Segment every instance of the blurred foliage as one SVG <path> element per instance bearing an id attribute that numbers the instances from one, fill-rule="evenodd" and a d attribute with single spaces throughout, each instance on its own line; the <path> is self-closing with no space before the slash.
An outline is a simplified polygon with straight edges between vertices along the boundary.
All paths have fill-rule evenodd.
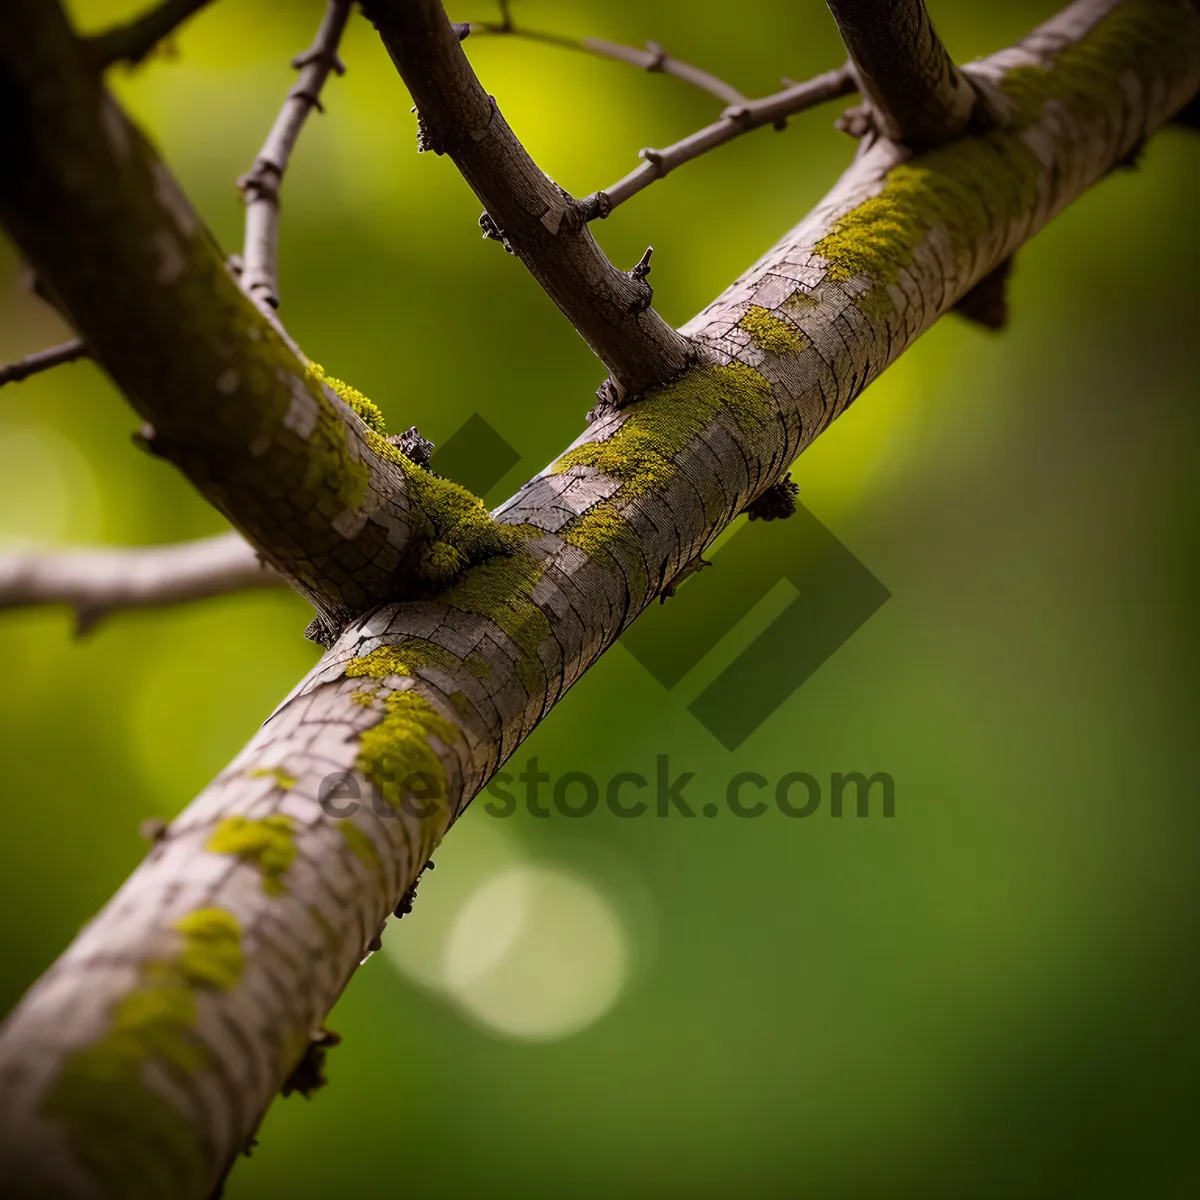
<path id="1" fill-rule="evenodd" d="M 722 750 L 685 708 L 771 614 L 759 610 L 670 694 L 619 647 L 598 664 L 518 753 L 551 773 L 653 771 L 656 754 L 695 774 L 692 800 L 719 799 L 734 772 L 888 771 L 896 780 L 896 817 L 732 820 L 492 819 L 476 806 L 449 838 L 412 914 L 356 979 L 330 1021 L 346 1040 L 330 1054 L 328 1090 L 276 1104 L 228 1196 L 611 1197 L 1184 1197 L 1200 1190 L 1191 1138 L 1197 1122 L 1195 700 L 1195 296 L 1200 142 L 1174 130 L 1155 139 L 1138 171 L 1116 173 L 1019 255 L 1010 330 L 998 338 L 948 319 L 926 336 L 795 467 L 802 500 L 886 583 L 894 598 L 733 755 Z M 354 21 L 324 117 L 311 122 L 285 185 L 282 282 L 284 319 L 310 355 L 438 442 L 478 411 L 524 455 L 495 500 L 576 436 L 602 372 L 516 262 L 477 235 L 478 206 L 447 160 L 416 155 L 408 97 L 365 22 Z M 292 595 L 253 594 L 170 611 L 117 616 L 77 643 L 62 612 L 6 614 L 0 624 L 7 861 L 0 878 L 7 1009 L 139 861 L 138 821 L 178 811 L 230 757 L 317 656 L 301 636 L 307 607 Z M 6 542 L 157 542 L 215 532 L 222 523 L 174 472 L 131 448 L 135 416 L 89 363 L 0 391 L 0 537 Z M 851 155 L 828 109 L 747 137 L 671 175 L 597 229 L 607 251 L 629 266 L 653 243 L 656 304 L 676 324 L 699 310 L 819 198 Z M 290 81 L 287 59 L 311 39 L 320 2 L 222 1 L 186 27 L 176 52 L 114 82 L 229 249 L 241 242 L 236 176 L 249 166 Z M 714 103 L 673 80 L 515 40 L 475 38 L 467 46 L 484 80 L 543 167 L 579 195 L 626 173 L 639 146 L 664 144 L 713 117 Z M 837 33 L 820 2 L 516 1 L 528 25 L 664 46 L 757 94 L 840 61 Z M 573 1036 L 530 1036 L 449 995 L 437 972 L 489 969 L 515 945 L 496 876 L 520 861 L 560 875 L 533 881 L 573 916 L 503 981 L 510 1011 L 586 968 L 603 941 L 608 997 Z M 939 0 L 933 14 L 960 59 L 1009 43 L 1055 9 L 1054 0 L 985 5 Z M 4 249 L 0 358 L 17 357 L 62 335 L 52 314 L 20 291 L 12 252 Z M 75 0 L 79 25 L 94 30 L 141 7 L 133 0 Z M 481 0 L 453 9 L 457 19 L 493 15 Z"/>

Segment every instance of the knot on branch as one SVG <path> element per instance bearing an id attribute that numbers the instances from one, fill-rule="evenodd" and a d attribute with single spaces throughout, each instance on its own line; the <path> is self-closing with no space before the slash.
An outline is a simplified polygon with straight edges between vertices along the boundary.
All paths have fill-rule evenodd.
<path id="1" fill-rule="evenodd" d="M 751 521 L 758 520 L 769 521 L 788 518 L 795 514 L 797 505 L 798 487 L 790 478 L 782 480 L 768 488 L 747 506 L 744 511 Z"/>
<path id="2" fill-rule="evenodd" d="M 323 115 L 326 111 L 318 94 L 313 89 L 298 85 L 288 91 L 288 100 L 295 99 L 304 101 L 311 108 Z"/>
<path id="3" fill-rule="evenodd" d="M 645 71 L 650 72 L 657 72 L 662 70 L 667 60 L 668 56 L 664 48 L 654 41 L 647 41 L 646 50 L 651 56 L 645 65 Z"/>
<path id="4" fill-rule="evenodd" d="M 651 260 L 653 253 L 653 246 L 647 248 L 640 260 L 627 274 L 637 287 L 637 293 L 633 302 L 630 307 L 630 312 L 637 313 L 646 311 L 653 302 L 653 288 L 646 279 L 651 270 Z"/>
<path id="5" fill-rule="evenodd" d="M 507 253 L 511 254 L 515 253 L 513 248 L 501 229 L 488 212 L 484 211 L 479 217 L 478 222 L 484 240 L 494 240 L 500 242 Z"/>
<path id="6" fill-rule="evenodd" d="M 256 159 L 250 171 L 238 177 L 236 183 L 240 193 L 251 200 L 267 202 L 278 208 L 280 204 L 279 186 L 282 180 L 283 170 L 279 165 L 268 159 L 260 157 Z"/>
<path id="7" fill-rule="evenodd" d="M 432 454 L 435 447 L 433 443 L 421 436 L 416 426 L 412 426 L 403 433 L 396 435 L 387 435 L 385 441 L 394 446 L 411 461 L 422 468 L 428 469 L 430 465 Z"/>
<path id="8" fill-rule="evenodd" d="M 295 55 L 292 59 L 290 64 L 293 69 L 300 70 L 309 65 L 318 64 L 325 66 L 339 76 L 343 76 L 346 72 L 346 66 L 334 50 L 320 46 L 314 46 Z"/>
<path id="9" fill-rule="evenodd" d="M 301 1058 L 282 1085 L 281 1094 L 286 1097 L 297 1091 L 308 1100 L 314 1092 L 327 1085 L 328 1081 L 324 1073 L 327 1051 L 341 1042 L 341 1036 L 330 1030 L 322 1029 L 312 1034 Z"/>
<path id="10" fill-rule="evenodd" d="M 659 597 L 660 604 L 665 604 L 666 600 L 674 596 L 679 586 L 691 576 L 712 565 L 709 560 L 704 560 L 701 555 L 696 555 L 692 560 L 683 565 L 663 588 Z"/>
<path id="11" fill-rule="evenodd" d="M 415 901 L 420 880 L 425 871 L 432 871 L 435 867 L 435 863 L 431 860 L 426 863 L 421 872 L 405 892 L 394 911 L 395 918 L 400 919 L 412 912 Z"/>
<path id="12" fill-rule="evenodd" d="M 848 108 L 835 120 L 834 125 L 835 129 L 855 139 L 861 139 L 876 132 L 875 121 L 873 111 L 867 103 Z"/>
<path id="13" fill-rule="evenodd" d="M 650 164 L 656 168 L 656 177 L 660 178 L 666 175 L 669 169 L 666 164 L 664 151 L 652 148 L 641 148 L 638 153 L 639 159 Z"/>
<path id="14" fill-rule="evenodd" d="M 612 208 L 611 201 L 607 193 L 603 191 L 596 191 L 578 202 L 578 211 L 584 223 L 597 219 L 603 219 L 608 216 Z"/>

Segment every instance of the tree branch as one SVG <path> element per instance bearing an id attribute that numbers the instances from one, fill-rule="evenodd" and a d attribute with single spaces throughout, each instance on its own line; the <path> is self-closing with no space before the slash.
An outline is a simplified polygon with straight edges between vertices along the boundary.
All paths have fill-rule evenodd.
<path id="1" fill-rule="evenodd" d="M 29 355 L 12 363 L 0 366 L 0 386 L 21 381 L 31 376 L 59 366 L 74 362 L 89 355 L 81 339 L 74 339 L 65 343 Z"/>
<path id="2" fill-rule="evenodd" d="M 0 169 L 0 219 L 103 367 L 147 423 L 147 448 L 174 463 L 259 551 L 311 600 L 333 629 L 371 605 L 403 593 L 415 552 L 405 460 L 377 453 L 382 439 L 289 347 L 274 324 L 242 293 L 217 245 L 162 162 L 97 79 L 83 45 L 73 37 L 58 4 L 45 0 L 9 0 L 0 29 L 0 161 L 21 169 Z"/>
<path id="3" fill-rule="evenodd" d="M 726 109 L 719 120 L 662 150 L 644 149 L 640 152 L 642 164 L 615 184 L 584 199 L 581 204 L 589 217 L 605 217 L 617 207 L 675 168 L 693 160 L 743 134 L 766 125 L 782 130 L 788 118 L 827 100 L 851 94 L 856 90 L 855 80 L 847 66 L 824 73 L 806 82 L 793 84 L 777 93 L 761 99 L 747 100 Z"/>
<path id="4" fill-rule="evenodd" d="M 1025 42 L 970 69 L 995 125 L 920 155 L 880 139 L 868 144 L 818 207 L 685 328 L 714 357 L 643 400 L 601 417 L 568 451 L 494 515 L 523 540 L 419 600 L 386 605 L 353 623 L 232 763 L 172 824 L 123 888 L 25 998 L 0 1032 L 0 1173 L 45 1200 L 145 1193 L 201 1198 L 227 1171 L 395 906 L 399 905 L 453 819 L 569 688 L 720 530 L 786 473 L 789 464 L 897 357 L 966 293 L 1180 108 L 1200 86 L 1200 15 L 1190 0 L 1080 0 Z"/>
<path id="5" fill-rule="evenodd" d="M 246 590 L 282 586 L 287 581 L 263 562 L 239 533 L 230 533 L 177 545 L 111 548 L 76 548 L 65 550 L 0 553 L 0 610 L 65 604 L 75 612 L 78 635 L 89 632 L 108 614 L 125 609 L 158 607 Z"/>
<path id="6" fill-rule="evenodd" d="M 343 75 L 345 68 L 338 56 L 338 49 L 350 10 L 350 0 L 328 0 L 325 16 L 310 49 L 294 58 L 292 64 L 300 73 L 250 171 L 238 180 L 246 205 L 245 236 L 241 275 L 242 288 L 255 300 L 278 308 L 278 249 L 280 198 L 279 190 L 292 153 L 308 115 L 315 108 L 321 112 L 320 93 L 331 71 Z"/>
<path id="7" fill-rule="evenodd" d="M 934 146 L 964 133 L 975 110 L 976 96 L 967 79 L 955 66 L 934 29 L 923 0 L 827 0 L 858 74 L 860 87 L 876 119 L 880 134 L 918 149 Z"/>
<path id="8" fill-rule="evenodd" d="M 744 94 L 717 76 L 669 55 L 656 42 L 648 42 L 644 50 L 592 37 L 573 38 L 568 36 L 516 26 L 505 5 L 501 22 L 472 22 L 470 27 L 473 34 L 504 35 L 581 52 L 634 66 L 646 71 L 669 75 L 713 96 L 727 105 L 737 105 L 746 102 Z"/>
<path id="9" fill-rule="evenodd" d="M 487 211 L 481 221 L 487 235 L 502 240 L 523 262 L 608 369 L 618 399 L 636 395 L 677 375 L 689 362 L 694 349 L 650 307 L 650 284 L 616 268 L 607 260 L 590 233 L 582 206 L 537 167 L 473 72 L 439 0 L 366 0 L 363 6 L 413 96 L 419 116 L 422 146 L 450 156 Z"/>
<path id="10" fill-rule="evenodd" d="M 161 4 L 132 21 L 89 39 L 88 47 L 92 61 L 102 69 L 122 60 L 136 66 L 158 45 L 211 0 L 165 0 Z"/>

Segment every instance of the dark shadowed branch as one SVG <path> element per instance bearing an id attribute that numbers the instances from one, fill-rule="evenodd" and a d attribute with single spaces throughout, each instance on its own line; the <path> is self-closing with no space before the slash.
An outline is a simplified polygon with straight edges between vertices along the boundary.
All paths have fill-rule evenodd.
<path id="1" fill-rule="evenodd" d="M 497 238 L 518 256 L 607 367 L 617 397 L 631 396 L 673 378 L 687 365 L 694 348 L 651 308 L 651 285 L 610 263 L 592 237 L 581 205 L 542 172 L 506 122 L 494 98 L 483 89 L 460 46 L 460 32 L 452 26 L 438 0 L 368 0 L 363 5 L 411 93 L 419 116 L 421 146 L 450 156 L 487 211 L 481 221 L 486 235 Z"/>
<path id="2" fill-rule="evenodd" d="M 976 107 L 975 93 L 965 77 L 958 71 L 934 29 L 923 0 L 827 0 L 859 77 L 859 84 L 882 135 L 918 148 L 933 146 L 964 133 Z"/>
<path id="3" fill-rule="evenodd" d="M 87 356 L 88 352 L 82 341 L 75 339 L 64 343 L 29 355 L 8 365 L 0 365 L 0 386 L 10 383 L 19 382 L 31 376 L 48 370 L 57 366 L 74 362 Z"/>
<path id="4" fill-rule="evenodd" d="M 90 40 L 89 49 L 94 62 L 102 68 L 124 60 L 131 65 L 137 65 L 159 44 L 167 38 L 189 18 L 212 0 L 166 0 L 137 19 L 100 34 Z"/>
<path id="5" fill-rule="evenodd" d="M 345 73 L 337 52 L 350 10 L 350 0 L 329 0 L 324 18 L 311 47 L 292 61 L 300 73 L 250 171 L 238 180 L 246 205 L 245 234 L 241 273 L 242 287 L 253 300 L 276 308 L 279 304 L 278 256 L 280 188 L 289 160 L 308 116 L 314 108 L 321 112 L 320 92 L 331 72 Z"/>

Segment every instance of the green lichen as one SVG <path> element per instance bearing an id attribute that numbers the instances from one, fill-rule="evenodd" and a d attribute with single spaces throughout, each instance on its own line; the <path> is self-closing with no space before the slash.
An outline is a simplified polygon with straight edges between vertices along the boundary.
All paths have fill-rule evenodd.
<path id="1" fill-rule="evenodd" d="M 551 635 L 550 622 L 541 608 L 532 601 L 532 593 L 545 571 L 544 564 L 527 551 L 492 559 L 472 569 L 443 597 L 447 603 L 462 610 L 483 616 L 495 623 L 510 639 L 520 652 L 517 664 L 518 675 L 525 689 L 532 695 L 544 687 L 546 676 L 539 654 L 540 647 Z"/>
<path id="2" fill-rule="evenodd" d="M 296 785 L 297 779 L 280 766 L 269 768 L 257 768 L 250 772 L 250 778 L 271 778 L 281 790 L 289 790 Z"/>
<path id="3" fill-rule="evenodd" d="M 321 365 L 310 362 L 307 369 L 309 374 L 319 382 L 328 386 L 359 416 L 368 428 L 382 434 L 385 429 L 384 417 L 379 407 L 357 389 L 343 381 L 327 374 Z"/>
<path id="4" fill-rule="evenodd" d="M 765 376 L 736 360 L 730 364 L 692 367 L 677 379 L 653 390 L 627 408 L 621 425 L 609 438 L 577 447 L 561 457 L 552 468 L 558 474 L 580 464 L 593 467 L 622 484 L 620 490 L 608 500 L 599 502 L 559 531 L 559 537 L 593 557 L 623 552 L 622 560 L 648 583 L 634 531 L 617 505 L 665 487 L 676 473 L 676 457 L 685 451 L 723 411 L 745 432 L 753 432 L 771 417 L 771 387 Z"/>
<path id="5" fill-rule="evenodd" d="M 404 638 L 392 645 L 381 646 L 367 655 L 354 660 L 347 666 L 346 675 L 352 678 L 382 679 L 391 676 L 414 676 L 421 667 L 433 666 L 452 671 L 460 669 L 463 663 L 456 655 L 436 643 L 415 636 Z"/>
<path id="6" fill-rule="evenodd" d="M 344 820 L 339 823 L 340 830 L 349 850 L 365 865 L 372 868 L 377 867 L 380 863 L 380 858 L 378 850 L 371 838 L 358 827 L 348 820 Z"/>
<path id="7" fill-rule="evenodd" d="M 751 305 L 738 322 L 738 327 L 748 333 L 754 345 L 766 352 L 778 355 L 800 353 L 807 341 L 789 322 L 779 317 L 761 305 Z"/>
<path id="8" fill-rule="evenodd" d="M 209 1062 L 206 1048 L 195 1036 L 198 992 L 230 990 L 239 980 L 243 969 L 240 922 L 222 909 L 203 909 L 185 916 L 173 926 L 182 941 L 176 955 L 144 964 L 138 984 L 116 1005 L 107 1031 L 89 1046 L 70 1053 L 39 1107 L 42 1114 L 61 1125 L 81 1163 L 95 1181 L 101 1195 L 112 1197 L 204 1194 L 210 1183 L 202 1135 L 175 1107 L 143 1083 L 143 1067 L 151 1060 L 183 1074 L 201 1071 Z"/>
<path id="9" fill-rule="evenodd" d="M 262 877 L 263 891 L 269 895 L 280 896 L 286 893 L 284 878 L 296 855 L 292 818 L 281 814 L 259 818 L 233 816 L 222 820 L 211 836 L 205 847 L 208 852 L 233 855 L 258 869 Z"/>
<path id="10" fill-rule="evenodd" d="M 1187 21 L 1178 5 L 1155 0 L 1133 0 L 1114 9 L 1083 39 L 1066 47 L 1049 67 L 1026 65 L 1009 70 L 999 85 L 1012 110 L 998 127 L 920 154 L 890 172 L 880 192 L 840 218 L 814 249 L 829 263 L 826 279 L 838 284 L 863 275 L 870 281 L 868 291 L 855 302 L 867 312 L 888 311 L 892 305 L 886 291 L 912 261 L 915 251 L 935 229 L 944 232 L 956 257 L 964 257 L 1001 227 L 1017 228 L 1021 219 L 1031 220 L 1047 168 L 1021 133 L 1040 121 L 1047 102 L 1056 102 L 1080 119 L 1094 123 L 1123 101 L 1114 83 L 1131 70 L 1156 79 L 1162 70 L 1153 59 L 1171 44 L 1172 29 L 1184 43 Z"/>
<path id="11" fill-rule="evenodd" d="M 422 796 L 421 804 L 429 804 L 448 795 L 444 764 L 428 740 L 434 736 L 446 746 L 452 746 L 460 736 L 458 730 L 423 697 L 414 691 L 407 689 L 381 693 L 384 709 L 382 719 L 360 736 L 357 766 L 378 789 L 386 802 L 396 808 L 401 804 L 405 782 L 419 776 L 433 784 L 434 796 Z M 347 664 L 346 673 L 349 677 L 364 677 L 381 681 L 397 673 L 398 659 L 382 647 Z"/>

